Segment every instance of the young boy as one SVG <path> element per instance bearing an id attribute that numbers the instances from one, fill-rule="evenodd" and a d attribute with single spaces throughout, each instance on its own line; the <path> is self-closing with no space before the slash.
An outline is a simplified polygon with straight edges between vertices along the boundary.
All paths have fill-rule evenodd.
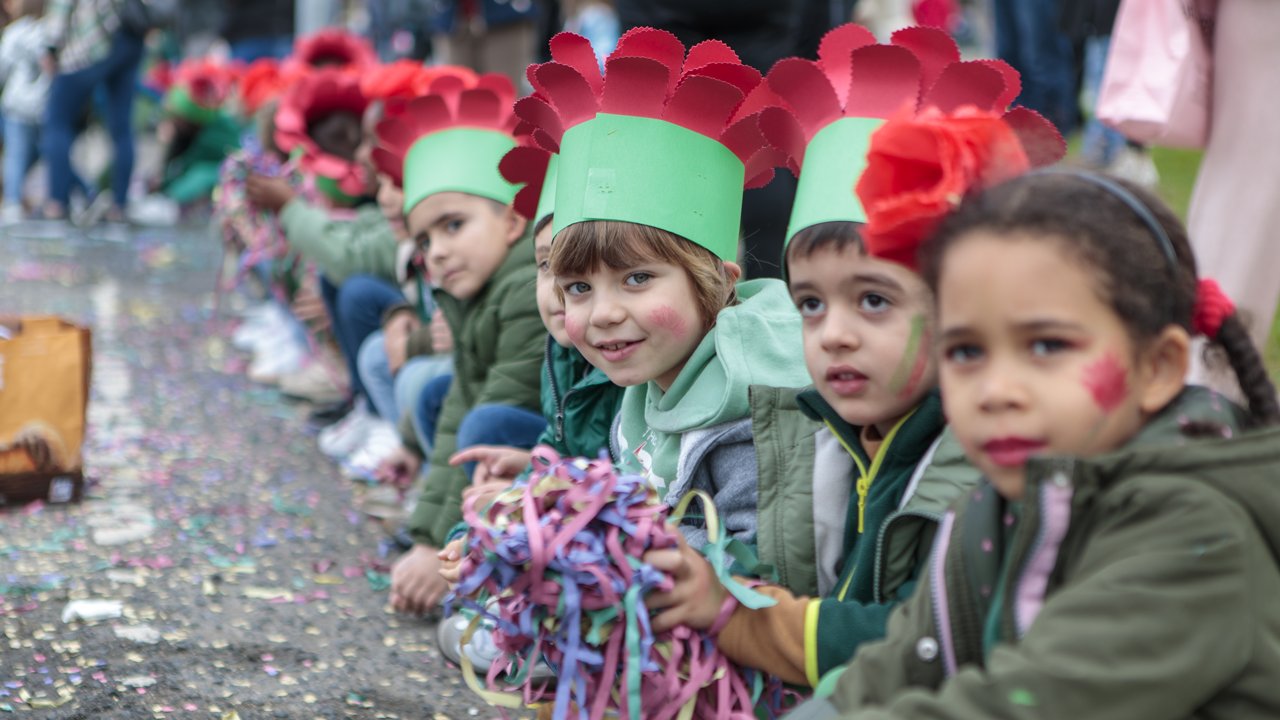
<path id="1" fill-rule="evenodd" d="M 777 601 L 773 606 L 754 610 L 736 605 L 701 558 L 684 550 L 652 553 L 648 559 L 676 576 L 672 594 L 650 598 L 649 606 L 666 611 L 654 619 L 655 630 L 681 623 L 704 629 L 719 625 L 718 646 L 730 658 L 798 685 L 815 686 L 824 673 L 845 663 L 862 643 L 884 637 L 889 610 L 910 595 L 930 548 L 937 523 L 947 504 L 979 480 L 945 427 L 930 344 L 933 299 L 922 278 L 911 267 L 868 256 L 858 231 L 866 216 L 853 193 L 832 190 L 852 187 L 866 163 L 861 151 L 882 120 L 876 117 L 846 117 L 837 109 L 826 122 L 798 135 L 800 146 L 784 142 L 792 134 L 767 132 L 797 120 L 768 109 L 760 120 L 767 136 L 802 169 L 784 260 L 790 294 L 803 319 L 804 355 L 814 386 L 795 397 L 802 411 L 825 427 L 814 439 L 813 475 L 784 473 L 770 481 L 766 463 L 761 463 L 759 555 L 762 561 L 776 567 L 783 584 L 757 588 Z M 771 88 L 794 104 L 794 80 L 801 72 L 830 79 L 835 97 L 838 73 L 827 74 L 823 65 L 793 58 L 781 62 L 769 76 Z M 847 468 L 842 485 L 819 484 L 836 467 Z M 915 99 L 919 93 L 918 80 L 900 87 L 902 99 Z M 777 431 L 757 412 L 756 435 Z M 864 29 L 848 25 L 832 33 L 865 33 Z M 863 89 L 855 85 L 847 96 L 853 101 Z M 817 576 L 809 575 L 810 547 Z M 850 57 L 842 59 L 846 81 Z M 889 112 L 901 104 L 886 101 Z"/>
<path id="2" fill-rule="evenodd" d="M 536 268 L 526 222 L 511 206 L 517 190 L 497 172 L 500 158 L 515 145 L 511 104 L 515 88 L 499 75 L 482 76 L 477 87 L 462 94 L 461 82 L 437 80 L 428 96 L 413 101 L 405 114 L 378 126 L 384 147 L 402 157 L 406 216 L 410 235 L 423 246 L 437 304 L 453 333 L 455 372 L 451 381 L 433 381 L 424 389 L 419 411 L 433 443 L 430 466 L 407 529 L 416 544 L 393 567 L 391 597 L 395 609 L 419 614 L 434 608 L 445 592 L 438 554 L 452 528 L 461 518 L 461 494 L 469 483 L 470 468 L 453 467 L 447 462 L 456 450 L 484 443 L 530 448 L 546 426 L 538 407 L 545 332 L 534 301 Z M 465 122 L 453 108 L 469 107 Z"/>
<path id="3" fill-rule="evenodd" d="M 180 206 L 209 199 L 218 182 L 220 168 L 226 157 L 240 146 L 242 127 L 223 107 L 231 86 L 231 70 L 206 62 L 198 62 L 181 65 L 177 72 L 177 81 L 165 96 L 163 104 L 165 119 L 158 135 L 167 136 L 163 174 L 158 189 Z"/>

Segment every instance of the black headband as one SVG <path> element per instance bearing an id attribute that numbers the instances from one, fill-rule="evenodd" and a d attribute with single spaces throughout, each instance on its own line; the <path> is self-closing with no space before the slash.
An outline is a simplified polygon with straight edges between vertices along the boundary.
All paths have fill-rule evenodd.
<path id="1" fill-rule="evenodd" d="M 1122 202 L 1143 222 L 1154 237 L 1175 271 L 1180 266 L 1174 246 L 1165 229 L 1145 203 L 1130 191 L 1107 177 L 1087 171 L 1065 168 L 1046 168 L 1027 173 L 1031 175 L 1065 175 L 1077 178 L 1103 189 Z"/>

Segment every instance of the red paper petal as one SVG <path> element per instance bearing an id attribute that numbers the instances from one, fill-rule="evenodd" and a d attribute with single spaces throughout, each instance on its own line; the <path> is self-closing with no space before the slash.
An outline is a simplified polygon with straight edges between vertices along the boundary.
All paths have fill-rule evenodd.
<path id="1" fill-rule="evenodd" d="M 632 57 L 645 57 L 656 61 L 666 68 L 668 75 L 668 93 L 673 90 L 682 71 L 685 52 L 685 47 L 675 35 L 667 31 L 648 27 L 636 27 L 623 34 L 611 58 Z"/>
<path id="2" fill-rule="evenodd" d="M 597 97 L 602 93 L 603 82 L 597 57 L 588 40 L 580 35 L 568 32 L 560 32 L 550 40 L 550 54 L 554 61 L 574 68 L 588 83 Z"/>
<path id="3" fill-rule="evenodd" d="M 660 117 L 667 94 L 669 82 L 669 68 L 656 60 L 642 57 L 618 56 L 614 55 L 608 60 L 606 71 L 607 80 L 600 108 L 602 112 L 643 117 Z"/>
<path id="4" fill-rule="evenodd" d="M 779 107 L 790 111 L 790 107 L 786 101 L 771 89 L 767 83 L 762 82 L 749 92 L 747 97 L 735 112 L 731 122 L 737 122 L 742 119 L 758 113 L 768 107 Z"/>
<path id="5" fill-rule="evenodd" d="M 696 44 L 689 50 L 688 55 L 684 62 L 684 72 L 688 73 L 692 70 L 715 63 L 742 66 L 739 56 L 725 43 L 719 40 L 711 39 Z"/>
<path id="6" fill-rule="evenodd" d="M 478 77 L 473 88 L 483 89 L 493 94 L 502 108 L 508 108 L 513 104 L 516 97 L 516 90 L 511 80 L 507 75 L 500 73 L 487 73 Z"/>
<path id="7" fill-rule="evenodd" d="M 1003 60 L 995 59 L 982 59 L 977 61 L 999 72 L 1003 78 L 1005 86 L 1004 91 L 995 102 L 994 109 L 1003 109 L 1011 105 L 1021 92 L 1021 86 L 1020 73 Z"/>
<path id="8" fill-rule="evenodd" d="M 769 144 L 759 127 L 759 116 L 753 115 L 737 120 L 726 129 L 719 138 L 721 143 L 745 163 L 750 158 L 761 149 L 768 148 Z"/>
<path id="9" fill-rule="evenodd" d="M 481 88 L 473 88 L 463 92 L 459 100 L 458 112 L 456 116 L 457 124 L 466 126 L 487 127 L 493 127 L 499 125 L 505 118 L 504 109 L 499 97 L 490 90 Z"/>
<path id="10" fill-rule="evenodd" d="M 805 131 L 807 137 L 811 137 L 833 120 L 841 116 L 841 109 L 835 90 L 821 68 L 814 62 L 798 58 L 784 58 L 772 67 L 765 78 L 771 89 L 787 101 Z"/>
<path id="11" fill-rule="evenodd" d="M 403 164 L 402 156 L 383 147 L 375 147 L 371 154 L 371 158 L 378 173 L 388 175 L 397 186 L 401 186 L 403 182 L 402 176 Z"/>
<path id="12" fill-rule="evenodd" d="M 1005 80 L 999 71 L 983 63 L 971 62 L 955 63 L 946 67 L 934 85 L 927 91 L 921 104 L 922 108 L 934 107 L 946 113 L 962 107 L 971 105 L 983 110 L 992 110 L 998 108 L 997 104 L 1005 89 Z"/>
<path id="13" fill-rule="evenodd" d="M 732 85 L 740 89 L 745 97 L 761 84 L 763 78 L 759 71 L 747 65 L 718 62 L 706 64 L 686 73 L 685 77 L 696 76 L 712 77 Z"/>
<path id="14" fill-rule="evenodd" d="M 872 45 L 857 49 L 851 54 L 852 62 L 851 90 L 843 114 L 852 117 L 887 118 L 901 111 L 905 107 L 914 113 L 920 92 L 920 64 L 914 55 L 907 49 L 891 45 Z"/>
<path id="15" fill-rule="evenodd" d="M 876 38 L 870 31 L 859 25 L 849 23 L 837 27 L 827 32 L 821 40 L 818 50 L 818 64 L 829 79 L 836 92 L 840 107 L 846 107 L 850 92 L 850 58 L 854 50 L 876 43 Z"/>
<path id="16" fill-rule="evenodd" d="M 516 211 L 525 218 L 532 220 L 535 214 L 550 157 L 550 153 L 538 148 L 519 146 L 506 153 L 499 163 L 499 171 L 508 182 L 525 186 L 517 194 L 513 204 Z"/>
<path id="17" fill-rule="evenodd" d="M 598 110 L 598 101 L 594 92 L 585 78 L 574 68 L 554 62 L 542 64 L 537 71 L 538 79 L 546 90 L 560 116 L 563 125 L 567 129 L 594 117 Z"/>
<path id="18" fill-rule="evenodd" d="M 1003 119 L 1017 136 L 1030 163 L 1034 167 L 1046 166 L 1057 162 L 1065 156 L 1067 149 L 1066 142 L 1055 126 L 1040 114 L 1028 108 L 1019 106 L 1012 109 L 1004 115 Z"/>
<path id="19" fill-rule="evenodd" d="M 786 158 L 782 153 L 771 148 L 763 148 L 748 159 L 744 165 L 746 180 L 744 184 L 744 189 L 752 189 L 762 187 L 770 182 L 774 176 L 776 168 L 785 164 Z"/>
<path id="20" fill-rule="evenodd" d="M 948 34 L 935 28 L 923 27 L 910 27 L 899 30 L 892 35 L 891 43 L 906 48 L 912 51 L 920 62 L 922 70 L 921 86 L 926 89 L 931 88 L 946 67 L 951 64 L 960 61 L 961 57 L 958 47 Z"/>
<path id="21" fill-rule="evenodd" d="M 744 98 L 744 93 L 736 87 L 714 78 L 701 76 L 690 76 L 682 80 L 669 101 L 663 115 L 663 119 L 712 138 L 718 138 L 731 114 Z"/>
<path id="22" fill-rule="evenodd" d="M 801 164 L 807 144 L 807 139 L 803 129 L 791 113 L 780 108 L 767 108 L 760 113 L 758 121 L 760 131 L 771 147 L 784 155 L 798 169 Z"/>
<path id="23" fill-rule="evenodd" d="M 527 96 L 515 102 L 514 111 L 517 116 L 543 133 L 557 146 L 565 130 L 558 114 L 545 100 L 537 96 Z M 535 132 L 535 140 L 539 136 Z M 546 145 L 540 140 L 540 144 Z"/>

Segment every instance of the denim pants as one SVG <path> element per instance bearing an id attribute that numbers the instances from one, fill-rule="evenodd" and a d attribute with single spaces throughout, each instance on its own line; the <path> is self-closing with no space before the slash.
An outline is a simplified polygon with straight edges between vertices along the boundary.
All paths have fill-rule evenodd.
<path id="1" fill-rule="evenodd" d="M 75 136 L 75 122 L 98 87 L 105 89 L 105 121 L 112 140 L 114 153 L 111 169 L 111 188 L 115 206 L 125 207 L 134 163 L 134 140 L 131 122 L 139 66 L 143 55 L 143 40 L 129 32 L 117 31 L 107 56 L 99 62 L 77 71 L 56 75 L 52 81 L 47 104 L 43 137 L 43 153 L 49 167 L 49 198 L 67 208 L 72 182 L 70 152 Z"/>
<path id="2" fill-rule="evenodd" d="M 477 405 L 465 415 L 458 429 L 456 439 L 456 450 L 461 450 L 478 445 L 493 445 L 531 449 L 547 426 L 547 422 L 541 414 L 519 407 L 500 404 Z M 416 428 L 420 427 L 423 434 L 434 441 L 439 415 L 452 380 L 452 375 L 438 377 L 428 382 L 421 394 L 413 415 Z M 467 463 L 463 466 L 469 479 L 475 471 L 475 463 Z"/>
<path id="3" fill-rule="evenodd" d="M 1059 13 L 1059 0 L 993 0 L 997 55 L 1021 73 L 1022 90 L 1016 102 L 1044 115 L 1065 135 L 1073 129 L 1077 112 L 1077 99 L 1075 95 L 1073 54 L 1070 40 L 1058 29 Z"/>
<path id="4" fill-rule="evenodd" d="M 24 181 L 28 170 L 35 161 L 38 153 L 37 145 L 40 129 L 39 124 L 26 122 L 13 117 L 4 117 L 3 181 L 4 185 L 3 196 L 5 205 L 16 205 L 21 204 Z"/>
<path id="5" fill-rule="evenodd" d="M 1109 165 L 1126 142 L 1126 138 L 1116 130 L 1105 125 L 1097 117 L 1097 101 L 1099 96 L 1109 52 L 1110 36 L 1092 36 L 1085 41 L 1083 84 L 1083 96 L 1091 117 L 1086 124 L 1083 132 L 1081 153 L 1086 161 L 1098 167 L 1105 167 Z"/>
<path id="6" fill-rule="evenodd" d="M 451 374 L 453 368 L 452 355 L 430 356 L 420 356 L 409 358 L 395 375 L 391 372 L 386 352 L 383 332 L 379 330 L 369 335 L 362 344 L 358 354 L 357 365 L 362 387 L 374 409 L 380 417 L 395 423 L 412 404 L 412 400 L 401 401 L 403 394 L 402 385 L 407 388 L 416 387 L 410 398 L 415 397 L 431 378 L 444 374 Z"/>
<path id="7" fill-rule="evenodd" d="M 361 382 L 358 365 L 358 356 L 363 342 L 372 334 L 381 329 L 382 317 L 388 308 L 404 301 L 401 292 L 387 281 L 372 276 L 356 275 L 348 278 L 338 287 L 322 276 L 320 280 L 321 295 L 330 317 L 334 334 L 347 365 L 353 391 L 356 396 L 368 396 Z M 396 418 L 385 418 L 392 421 Z"/>

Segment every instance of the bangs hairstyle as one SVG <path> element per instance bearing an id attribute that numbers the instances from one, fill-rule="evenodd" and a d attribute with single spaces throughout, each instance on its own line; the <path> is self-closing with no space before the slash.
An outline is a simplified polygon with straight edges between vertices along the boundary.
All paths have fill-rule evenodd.
<path id="1" fill-rule="evenodd" d="M 807 227 L 795 233 L 787 246 L 784 256 L 784 272 L 793 258 L 809 258 L 821 249 L 829 248 L 835 252 L 840 252 L 849 247 L 853 248 L 863 255 L 866 251 L 860 232 L 864 224 L 850 221 L 828 221 Z"/>
<path id="2" fill-rule="evenodd" d="M 1170 240 L 1177 262 L 1171 264 L 1154 233 L 1131 207 L 1113 193 L 1085 179 L 1064 173 L 1030 173 L 967 198 L 940 226 L 921 252 L 922 274 L 935 295 L 947 251 L 973 232 L 987 232 L 1012 239 L 1052 241 L 1094 278 L 1095 293 L 1117 315 L 1138 349 L 1155 339 L 1171 324 L 1192 332 L 1192 319 L 1198 286 L 1197 268 L 1187 233 L 1175 214 L 1149 191 L 1125 181 L 1109 177 L 1145 205 Z M 1209 340 L 1221 346 L 1246 396 L 1253 422 L 1260 426 L 1280 423 L 1276 392 L 1243 321 L 1234 314 L 1225 320 L 1217 337 Z"/>
<path id="3" fill-rule="evenodd" d="M 675 234 L 650 226 L 628 222 L 597 220 L 576 223 L 560 231 L 553 241 L 550 261 L 553 274 L 557 276 L 583 276 L 602 268 L 621 271 L 653 263 L 665 263 L 682 267 L 692 282 L 697 308 L 707 328 L 712 327 L 720 310 L 737 303 L 735 283 L 726 271 L 723 262 L 711 252 Z M 557 294 L 563 292 L 557 284 Z"/>

